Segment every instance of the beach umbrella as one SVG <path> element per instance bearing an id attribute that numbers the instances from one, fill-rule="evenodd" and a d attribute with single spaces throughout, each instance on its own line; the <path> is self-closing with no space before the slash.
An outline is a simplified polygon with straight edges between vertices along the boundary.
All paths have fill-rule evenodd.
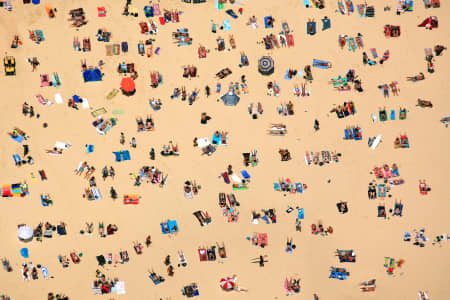
<path id="1" fill-rule="evenodd" d="M 18 230 L 18 236 L 19 240 L 26 242 L 31 240 L 33 237 L 33 232 L 32 228 L 31 228 L 27 226 L 20 226 Z"/>
<path id="2" fill-rule="evenodd" d="M 231 89 L 228 93 L 221 97 L 221 98 L 225 105 L 232 106 L 236 106 L 240 99 Z"/>
<path id="3" fill-rule="evenodd" d="M 230 277 L 225 277 L 220 280 L 220 284 L 221 288 L 228 291 L 233 290 L 234 286 L 235 286 L 235 282 L 234 278 Z"/>
<path id="4" fill-rule="evenodd" d="M 124 77 L 121 82 L 121 88 L 122 92 L 126 95 L 130 95 L 134 94 L 135 90 L 135 84 L 133 80 L 129 77 Z"/>
<path id="5" fill-rule="evenodd" d="M 268 56 L 263 56 L 258 62 L 258 71 L 263 75 L 271 75 L 274 71 L 274 62 L 272 58 Z"/>

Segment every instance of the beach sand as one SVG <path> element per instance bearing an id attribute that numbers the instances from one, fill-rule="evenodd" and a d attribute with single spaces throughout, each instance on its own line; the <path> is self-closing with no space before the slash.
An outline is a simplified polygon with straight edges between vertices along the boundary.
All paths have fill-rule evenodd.
<path id="1" fill-rule="evenodd" d="M 426 290 L 431 299 L 446 299 L 450 294 L 446 278 L 450 259 L 447 240 L 440 247 L 431 245 L 433 238 L 450 230 L 448 193 L 445 189 L 450 162 L 448 158 L 449 132 L 438 120 L 449 113 L 447 82 L 450 58 L 446 52 L 435 60 L 435 74 L 427 73 L 423 49 L 449 42 L 448 17 L 450 10 L 445 2 L 440 9 L 425 9 L 421 1 L 416 1 L 414 11 L 399 16 L 395 14 L 396 1 L 375 1 L 376 18 L 340 15 L 335 2 L 326 1 L 326 9 L 305 8 L 300 1 L 250 1 L 225 7 L 245 11 L 236 21 L 214 7 L 214 3 L 187 4 L 176 1 L 161 1 L 161 9 L 182 9 L 181 22 L 160 26 L 157 36 L 143 36 L 137 23 L 146 19 L 142 10 L 147 1 L 133 1 L 132 7 L 139 7 L 139 17 L 122 16 L 124 1 L 73 1 L 44 1 L 39 5 L 13 3 L 13 12 L 0 11 L 0 49 L 16 58 L 17 76 L 2 76 L 0 112 L 4 142 L 0 148 L 1 184 L 27 181 L 31 194 L 23 198 L 1 198 L 0 257 L 7 257 L 15 270 L 11 273 L 0 271 L 0 291 L 14 299 L 45 299 L 48 292 L 64 293 L 72 299 L 158 299 L 162 298 L 183 299 L 179 289 L 192 282 L 198 283 L 201 299 L 281 299 L 287 297 L 283 285 L 286 277 L 301 277 L 301 293 L 292 298 L 311 299 L 314 292 L 322 299 L 417 299 L 418 290 Z M 127 248 L 131 262 L 115 267 L 108 265 L 104 273 L 111 278 L 117 277 L 126 283 L 126 295 L 93 296 L 91 286 L 97 267 L 95 256 L 116 252 Z M 218 192 L 232 193 L 231 187 L 217 177 L 230 163 L 235 172 L 246 168 L 252 177 L 248 191 L 233 191 L 241 205 L 239 223 L 228 223 L 218 205 Z M 374 178 L 370 170 L 385 163 L 397 163 L 405 183 L 392 189 L 392 198 L 367 200 L 367 185 Z M 105 136 L 99 135 L 92 126 L 91 110 L 72 110 L 66 102 L 74 93 L 89 99 L 90 107 L 107 109 L 106 117 L 112 117 L 112 110 L 123 109 L 116 126 Z M 17 240 L 17 224 L 25 223 L 34 228 L 40 221 L 67 222 L 68 235 L 24 244 Z M 292 94 L 293 85 L 302 83 L 304 79 L 283 80 L 287 68 L 304 69 L 314 58 L 330 61 L 333 66 L 329 70 L 313 69 L 312 97 L 296 99 Z M 338 34 L 356 35 L 359 31 L 363 36 L 366 52 L 375 47 L 380 55 L 389 48 L 391 58 L 382 65 L 362 65 L 362 50 L 351 52 L 338 46 Z M 134 96 L 117 95 L 112 101 L 104 97 L 114 88 L 119 88 L 122 75 L 116 72 L 117 63 L 134 62 L 139 75 Z M 89 182 L 73 173 L 81 160 L 97 167 L 96 178 L 104 199 L 90 202 L 81 197 Z M 283 21 L 287 20 L 295 38 L 295 47 L 267 51 L 259 42 L 266 34 L 279 32 Z M 135 188 L 129 174 L 137 171 L 144 165 L 153 165 L 169 175 L 165 188 L 145 183 Z M 32 136 L 27 142 L 36 164 L 16 167 L 11 157 L 15 153 L 22 154 L 22 147 L 6 135 L 15 125 Z M 211 137 L 215 129 L 229 132 L 229 145 L 219 147 L 212 157 L 201 156 L 201 150 L 192 146 L 193 137 Z M 228 83 L 238 81 L 245 73 L 250 91 L 237 106 L 225 106 L 217 100 L 227 89 Z M 337 92 L 327 82 L 353 68 L 362 81 L 364 92 Z M 306 166 L 303 158 L 306 151 L 337 150 L 342 155 L 340 163 L 322 166 Z M 128 41 L 129 53 L 105 57 L 105 43 L 96 41 L 95 34 L 100 27 L 112 32 L 111 43 Z M 223 262 L 200 262 L 197 253 L 198 246 L 211 246 L 224 241 L 228 256 Z M 79 234 L 86 222 L 94 222 L 96 227 L 99 222 L 118 224 L 118 233 L 103 239 Z M 23 282 L 19 267 L 24 262 L 47 266 L 52 279 Z M 86 59 L 88 65 L 96 65 L 101 58 L 105 63 L 103 82 L 82 83 L 80 59 Z M 388 110 L 407 107 L 408 120 L 372 123 L 370 115 L 385 105 Z M 273 191 L 273 183 L 288 177 L 309 187 L 301 196 Z M 377 218 L 377 204 L 384 202 L 391 208 L 396 198 L 405 205 L 403 217 Z M 251 210 L 276 208 L 278 222 L 272 225 L 251 223 Z M 186 86 L 188 93 L 195 88 L 200 89 L 200 98 L 192 105 L 170 97 L 174 87 Z M 177 263 L 177 250 L 183 250 L 188 261 L 188 267 L 175 268 L 175 277 L 168 277 L 163 261 L 167 254 Z M 219 278 L 238 274 L 240 286 L 250 289 L 247 293 L 225 292 L 220 289 Z M 423 228 L 429 240 L 423 249 L 403 241 L 403 232 Z M 161 47 L 161 54 L 148 58 L 137 54 L 137 43 L 149 37 L 156 38 L 155 47 Z M 341 120 L 329 112 L 333 106 L 350 100 L 355 102 L 357 113 Z M 69 9 L 85 8 L 88 24 L 77 30 L 67 22 Z M 258 59 L 264 55 L 273 56 L 276 72 L 267 78 L 257 72 Z M 178 47 L 172 42 L 171 33 L 179 28 L 189 28 L 193 45 Z M 154 132 L 136 133 L 135 117 L 152 115 L 157 126 Z M 60 254 L 68 255 L 73 250 L 83 253 L 82 262 L 63 270 L 56 257 Z M 364 141 L 343 141 L 343 130 L 350 125 L 362 126 Z M 357 256 L 356 264 L 340 264 L 334 254 L 336 249 L 353 249 Z M 245 238 L 255 232 L 268 232 L 269 246 L 263 249 L 253 246 Z M 183 197 L 183 182 L 192 179 L 202 186 L 199 195 L 190 200 Z M 309 227 L 320 220 L 334 228 L 334 233 L 326 237 L 311 235 Z M 62 86 L 41 88 L 39 74 L 60 73 Z M 226 38 L 233 33 L 238 48 L 221 52 L 215 50 L 217 36 Z M 181 230 L 175 237 L 161 234 L 160 222 L 176 218 Z M 383 265 L 385 256 L 405 259 L 405 264 L 389 277 Z M 384 99 L 377 85 L 399 81 L 400 95 Z M 47 155 L 44 149 L 51 149 L 56 141 L 70 142 L 72 146 L 60 158 Z M 75 52 L 72 47 L 74 36 L 91 38 L 92 52 Z M 56 92 L 63 95 L 64 105 L 40 106 L 34 98 L 37 93 L 51 100 Z M 351 275 L 344 281 L 328 279 L 330 266 L 345 266 Z M 171 140 L 178 143 L 181 155 L 177 157 L 160 157 L 160 149 Z M 256 167 L 244 167 L 241 154 L 257 148 L 260 161 Z M 268 136 L 266 131 L 271 123 L 285 123 L 289 133 L 283 137 Z M 301 232 L 295 232 L 296 209 L 289 215 L 285 211 L 288 205 L 306 210 Z M 143 241 L 150 233 L 153 244 L 137 257 L 132 248 L 132 241 Z M 439 28 L 430 31 L 416 26 L 429 15 L 439 16 Z M 290 100 L 294 102 L 295 116 L 281 117 L 275 107 Z M 207 210 L 213 222 L 202 228 L 192 214 L 195 210 Z M 211 33 L 211 20 L 220 24 L 224 19 L 231 19 L 232 31 Z M 393 140 L 402 133 L 408 133 L 411 148 L 394 150 Z M 384 38 L 384 24 L 400 25 L 403 33 L 397 38 Z M 264 113 L 255 121 L 248 115 L 247 104 L 263 103 Z M 143 198 L 138 206 L 123 206 L 121 195 L 137 193 Z M 376 293 L 361 294 L 358 283 L 377 278 Z M 196 65 L 200 77 L 190 80 L 182 78 L 182 65 Z M 281 85 L 281 96 L 266 96 L 266 83 L 275 80 Z M 25 101 L 34 106 L 39 119 L 21 116 L 21 105 Z M 156 89 L 150 87 L 150 71 L 160 71 L 165 82 Z M 37 46 L 28 37 L 28 30 L 41 29 L 46 40 Z M 112 151 L 130 149 L 131 161 L 116 163 Z M 114 166 L 117 178 L 102 181 L 100 172 L 105 165 Z M 312 36 L 305 34 L 308 17 L 318 21 L 318 33 Z M 155 287 L 148 277 L 148 271 L 153 269 L 167 280 Z M 374 152 L 367 146 L 367 138 L 383 134 L 382 142 Z M 155 113 L 147 102 L 151 96 L 163 100 L 163 109 Z M 419 195 L 418 182 L 425 178 L 433 190 L 426 196 Z M 41 207 L 40 193 L 50 193 L 54 201 L 53 207 Z M 32 182 L 29 173 L 46 170 L 48 180 Z M 292 237 L 297 248 L 292 255 L 284 252 L 286 237 Z M 293 160 L 280 163 L 279 148 L 289 148 Z M 234 73 L 221 81 L 214 77 L 219 70 L 228 66 Z M 264 29 L 263 17 L 271 14 L 276 20 L 274 29 Z M 269 261 L 263 269 L 249 260 L 267 254 Z M 433 109 L 415 107 L 417 98 L 432 100 Z M 340 200 L 348 202 L 349 213 L 340 215 L 335 206 Z M 54 5 L 58 11 L 55 19 L 48 19 L 44 5 Z M 211 50 L 206 59 L 199 59 L 197 53 L 199 43 Z M 332 28 L 322 32 L 320 19 L 326 15 L 331 19 Z M 10 49 L 10 41 L 17 33 L 24 44 L 17 49 Z M 34 73 L 25 58 L 39 57 L 40 65 Z M 241 50 L 249 56 L 250 66 L 239 68 Z M 422 71 L 427 79 L 414 83 L 405 79 Z M 258 18 L 259 28 L 255 30 L 245 24 L 253 14 Z M 202 111 L 213 117 L 206 126 L 199 124 Z M 111 185 L 119 192 L 119 199 L 113 202 L 108 195 Z M 107 17 L 98 18 L 96 6 L 106 6 Z M 21 258 L 19 249 L 29 247 L 30 259 Z M 157 152 L 156 162 L 148 160 L 151 147 Z M 94 153 L 86 154 L 85 144 L 95 144 Z M 321 129 L 316 133 L 313 128 L 313 119 L 319 119 Z M 124 133 L 127 141 L 124 146 L 119 144 L 120 131 Z M 222 82 L 222 94 L 215 94 L 216 82 Z M 213 94 L 207 98 L 203 90 L 208 84 Z M 129 147 L 132 136 L 137 140 L 137 149 Z M 383 12 L 384 5 L 391 5 L 391 11 Z"/>

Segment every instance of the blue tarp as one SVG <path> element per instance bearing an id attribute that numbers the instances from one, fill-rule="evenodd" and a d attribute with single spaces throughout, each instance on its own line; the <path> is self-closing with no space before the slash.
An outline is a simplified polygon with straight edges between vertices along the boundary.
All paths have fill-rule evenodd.
<path id="1" fill-rule="evenodd" d="M 83 76 L 84 82 L 90 82 L 101 81 L 102 79 L 102 74 L 100 70 L 96 68 L 94 69 L 87 70 L 83 72 Z"/>

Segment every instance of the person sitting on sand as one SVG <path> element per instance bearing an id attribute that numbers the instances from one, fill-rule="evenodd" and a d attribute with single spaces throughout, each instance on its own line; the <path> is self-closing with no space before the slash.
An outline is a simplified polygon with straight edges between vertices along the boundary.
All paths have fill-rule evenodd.
<path id="1" fill-rule="evenodd" d="M 86 227 L 86 231 L 87 235 L 92 235 L 93 231 L 93 222 L 89 223 L 87 222 L 85 223 Z"/>
<path id="2" fill-rule="evenodd" d="M 136 253 L 136 254 L 141 255 L 142 253 L 142 247 L 141 243 L 137 242 L 139 241 L 134 241 L 136 242 L 133 242 L 133 247 Z"/>
<path id="3" fill-rule="evenodd" d="M 293 240 L 291 237 L 290 239 L 288 238 L 286 243 L 286 247 L 285 251 L 290 254 L 292 254 L 294 249 L 296 249 L 296 245 L 294 243 L 293 245 Z"/>
<path id="4" fill-rule="evenodd" d="M 146 243 L 146 247 L 149 247 L 151 245 L 152 241 L 151 242 L 151 237 L 149 234 L 146 238 L 145 245 Z"/>
<path id="5" fill-rule="evenodd" d="M 109 235 L 113 235 L 118 229 L 117 225 L 113 224 L 109 224 L 107 227 L 107 234 Z"/>
<path id="6" fill-rule="evenodd" d="M 140 117 L 138 118 L 136 118 L 137 126 L 138 127 L 137 130 L 139 132 L 146 130 L 145 129 L 144 123 L 142 118 Z"/>
<path id="7" fill-rule="evenodd" d="M 153 118 L 151 116 L 147 116 L 146 119 L 145 125 L 145 129 L 148 131 L 150 131 L 154 130 L 155 125 L 154 124 Z"/>
<path id="8" fill-rule="evenodd" d="M 447 49 L 445 46 L 440 45 L 436 45 L 434 48 L 435 54 L 436 56 L 440 56 L 441 55 L 443 51 Z"/>

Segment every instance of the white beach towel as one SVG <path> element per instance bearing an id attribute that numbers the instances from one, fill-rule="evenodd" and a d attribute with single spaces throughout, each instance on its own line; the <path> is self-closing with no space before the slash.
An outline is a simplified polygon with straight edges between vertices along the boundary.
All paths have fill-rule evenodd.
<path id="1" fill-rule="evenodd" d="M 200 148 L 210 145 L 209 139 L 207 138 L 201 138 L 197 139 L 197 141 L 198 147 L 202 147 Z"/>
<path id="2" fill-rule="evenodd" d="M 85 109 L 89 109 L 90 107 L 88 101 L 88 99 L 86 98 L 82 98 L 82 108 Z"/>
<path id="3" fill-rule="evenodd" d="M 118 281 L 120 282 L 116 282 L 115 284 L 117 295 L 125 294 L 126 293 L 125 288 L 125 282 L 123 281 Z"/>
<path id="4" fill-rule="evenodd" d="M 238 183 L 242 183 L 242 179 L 236 174 L 234 172 L 231 176 L 232 180 Z"/>
<path id="5" fill-rule="evenodd" d="M 71 143 L 56 142 L 55 145 L 55 147 L 63 149 L 67 149 L 71 147 Z"/>
<path id="6" fill-rule="evenodd" d="M 372 150 L 375 150 L 380 142 L 381 142 L 382 135 L 381 134 L 377 136 L 373 143 L 371 147 Z"/>
<path id="7" fill-rule="evenodd" d="M 57 93 L 59 94 L 55 94 L 54 97 L 54 99 L 57 104 L 61 104 L 63 103 L 63 99 L 61 95 L 62 94 Z"/>

